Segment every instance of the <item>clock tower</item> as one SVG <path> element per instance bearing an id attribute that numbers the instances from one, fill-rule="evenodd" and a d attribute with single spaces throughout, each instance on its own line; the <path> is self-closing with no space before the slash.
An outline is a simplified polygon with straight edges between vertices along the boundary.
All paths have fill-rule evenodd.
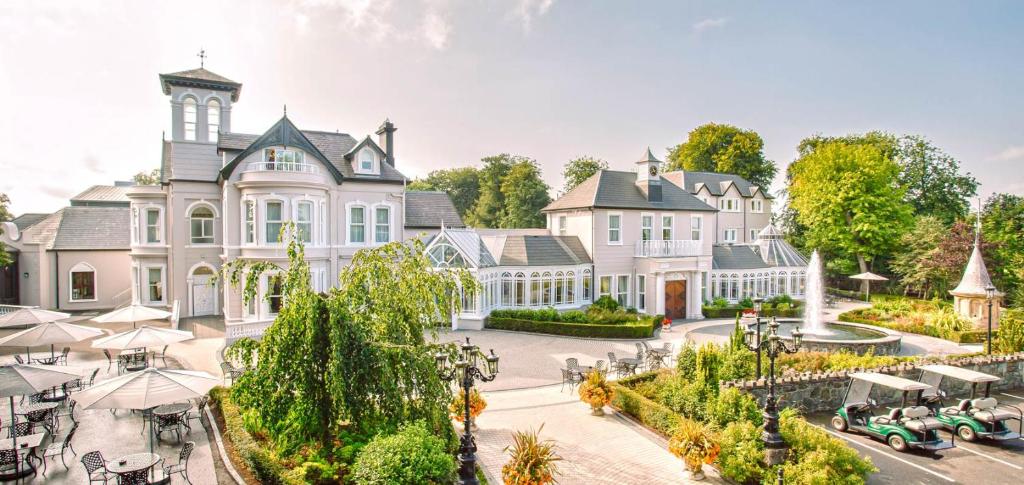
<path id="1" fill-rule="evenodd" d="M 663 162 L 654 157 L 649 147 L 640 160 L 636 162 L 637 170 L 636 184 L 646 195 L 650 202 L 662 202 L 661 167 Z"/>

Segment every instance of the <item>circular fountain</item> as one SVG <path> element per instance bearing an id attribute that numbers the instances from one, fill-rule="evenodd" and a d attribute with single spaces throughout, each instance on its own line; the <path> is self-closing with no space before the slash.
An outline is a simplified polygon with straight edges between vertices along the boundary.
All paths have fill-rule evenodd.
<path id="1" fill-rule="evenodd" d="M 901 334 L 883 328 L 860 324 L 840 322 L 826 322 L 824 316 L 824 289 L 820 256 L 814 251 L 808 264 L 804 319 L 778 319 L 779 328 L 778 333 L 784 340 L 789 340 L 794 329 L 799 328 L 803 334 L 802 350 L 832 352 L 844 350 L 860 354 L 873 350 L 876 355 L 894 355 L 899 352 L 901 344 Z M 689 332 L 695 336 L 702 335 L 717 339 L 728 336 L 734 329 L 734 323 L 722 323 L 699 328 Z M 761 319 L 761 331 L 765 332 L 770 319 Z M 743 321 L 751 330 L 755 330 L 756 321 Z"/>

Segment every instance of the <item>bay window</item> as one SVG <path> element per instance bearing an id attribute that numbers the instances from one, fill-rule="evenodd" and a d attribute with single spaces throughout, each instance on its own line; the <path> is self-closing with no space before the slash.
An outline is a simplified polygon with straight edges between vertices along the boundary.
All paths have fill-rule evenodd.
<path id="1" fill-rule="evenodd" d="M 245 243 L 250 244 L 255 243 L 255 203 L 247 199 L 244 203 L 244 239 Z"/>
<path id="2" fill-rule="evenodd" d="M 545 306 L 552 306 L 552 276 L 550 272 L 545 272 L 542 277 L 542 304 Z"/>
<path id="3" fill-rule="evenodd" d="M 146 243 L 157 243 L 161 242 L 160 219 L 160 210 L 155 208 L 145 209 Z"/>
<path id="4" fill-rule="evenodd" d="M 592 275 L 590 270 L 584 270 L 582 278 L 582 298 L 584 302 L 591 301 L 592 293 Z"/>
<path id="5" fill-rule="evenodd" d="M 554 304 L 559 305 L 564 304 L 565 296 L 565 283 L 564 274 L 561 272 L 557 272 L 554 277 L 555 289 L 555 293 Z"/>
<path id="6" fill-rule="evenodd" d="M 268 277 L 267 283 L 267 297 L 269 313 L 274 316 L 279 313 L 283 305 L 283 283 L 281 275 L 272 275 Z"/>
<path id="7" fill-rule="evenodd" d="M 147 297 L 147 304 L 164 303 L 163 286 L 163 267 L 146 267 Z"/>

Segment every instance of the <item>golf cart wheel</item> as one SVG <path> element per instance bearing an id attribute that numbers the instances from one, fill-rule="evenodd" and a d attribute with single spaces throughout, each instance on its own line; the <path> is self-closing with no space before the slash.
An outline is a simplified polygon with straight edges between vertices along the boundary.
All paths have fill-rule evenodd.
<path id="1" fill-rule="evenodd" d="M 906 441 L 903 437 L 898 434 L 893 434 L 888 437 L 887 442 L 890 447 L 896 451 L 901 452 L 906 451 L 908 447 Z"/>
<path id="2" fill-rule="evenodd" d="M 831 425 L 835 430 L 843 432 L 848 429 L 848 424 L 846 420 L 841 416 L 836 415 L 831 420 Z"/>
<path id="3" fill-rule="evenodd" d="M 975 431 L 971 426 L 967 425 L 961 425 L 956 429 L 958 437 L 968 442 L 972 442 L 977 439 L 977 435 Z"/>

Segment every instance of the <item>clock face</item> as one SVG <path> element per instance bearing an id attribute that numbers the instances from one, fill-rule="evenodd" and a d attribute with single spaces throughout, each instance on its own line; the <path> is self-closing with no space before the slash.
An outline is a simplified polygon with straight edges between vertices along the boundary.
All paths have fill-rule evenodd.
<path id="1" fill-rule="evenodd" d="M 657 166 L 652 165 L 651 167 L 650 165 L 649 172 L 650 176 L 657 176 L 658 172 L 658 170 Z"/>

